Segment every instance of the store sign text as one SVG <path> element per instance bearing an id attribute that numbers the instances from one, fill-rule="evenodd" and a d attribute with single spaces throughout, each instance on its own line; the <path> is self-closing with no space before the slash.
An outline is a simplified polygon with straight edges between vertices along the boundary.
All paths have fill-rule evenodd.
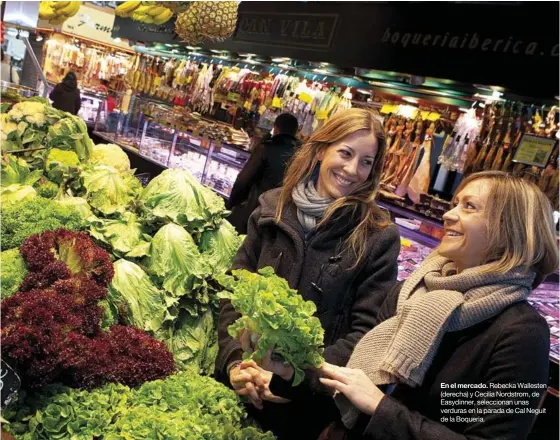
<path id="1" fill-rule="evenodd" d="M 263 15 L 249 12 L 240 14 L 238 27 L 234 40 L 260 41 L 272 44 L 298 45 L 305 46 L 329 48 L 336 29 L 338 14 L 297 14 L 283 13 Z"/>

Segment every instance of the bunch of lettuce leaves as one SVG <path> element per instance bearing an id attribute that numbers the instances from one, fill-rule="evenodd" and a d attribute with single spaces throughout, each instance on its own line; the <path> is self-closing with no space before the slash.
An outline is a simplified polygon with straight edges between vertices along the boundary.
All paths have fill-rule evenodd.
<path id="1" fill-rule="evenodd" d="M 144 226 L 139 221 L 138 217 L 133 213 L 126 211 L 120 218 L 114 219 L 102 219 L 94 217 L 90 217 L 90 234 L 99 241 L 112 249 L 113 254 L 119 258 L 138 258 L 146 256 L 150 248 L 150 242 L 151 238 Z"/>
<path id="2" fill-rule="evenodd" d="M 222 274 L 227 272 L 231 267 L 235 257 L 243 241 L 244 237 L 237 234 L 236 230 L 227 220 L 223 220 L 218 229 L 204 231 L 201 236 L 199 246 L 200 250 L 212 269 L 214 274 Z"/>
<path id="3" fill-rule="evenodd" d="M 2 204 L 1 209 L 2 220 L 0 224 L 1 238 L 1 249 L 4 250 L 19 247 L 27 237 L 33 234 L 37 234 L 49 230 L 54 230 L 63 227 L 70 230 L 81 230 L 85 225 L 82 216 L 73 206 L 65 206 L 53 200 L 35 196 L 35 197 L 28 200 L 16 200 L 16 203 Z M 33 188 L 29 187 L 34 192 Z"/>
<path id="4" fill-rule="evenodd" d="M 259 336 L 253 354 L 244 353 L 244 358 L 258 360 L 262 359 L 270 348 L 293 366 L 295 372 L 293 386 L 299 385 L 304 377 L 304 368 L 319 367 L 322 363 L 324 331 L 318 318 L 313 316 L 317 309 L 313 302 L 304 300 L 296 291 L 290 288 L 286 280 L 275 275 L 271 267 L 260 269 L 258 275 L 245 270 L 232 270 L 233 276 L 219 276 L 218 281 L 227 290 L 218 294 L 220 298 L 230 299 L 233 306 L 242 316 L 227 329 L 231 337 L 238 337 L 240 330 L 247 330 Z"/>
<path id="5" fill-rule="evenodd" d="M 141 189 L 141 185 L 138 179 L 131 173 L 121 173 L 116 169 L 110 166 L 104 165 L 93 165 L 85 168 L 81 173 L 81 177 L 85 191 L 85 197 L 91 206 L 105 216 L 124 213 L 130 205 L 136 198 Z"/>
<path id="6" fill-rule="evenodd" d="M 178 440 L 274 440 L 272 432 L 264 433 L 251 426 L 244 409 L 234 391 L 208 377 L 203 377 L 191 372 L 183 372 L 163 379 L 144 383 L 138 390 L 121 385 L 109 384 L 91 391 L 78 390 L 57 385 L 49 385 L 39 393 L 20 393 L 18 400 L 8 406 L 3 415 L 9 423 L 2 426 L 18 438 L 39 440 L 54 439 L 77 439 L 132 440 L 155 439 Z"/>
<path id="7" fill-rule="evenodd" d="M 1 183 L 3 187 L 14 184 L 29 185 L 34 185 L 42 176 L 42 170 L 36 170 L 32 171 L 28 163 L 23 158 L 19 158 L 14 155 L 9 154 L 2 157 L 1 174 Z"/>
<path id="8" fill-rule="evenodd" d="M 0 285 L 1 293 L 0 297 L 3 299 L 9 297 L 17 291 L 27 274 L 28 273 L 27 266 L 20 253 L 18 248 L 3 251 L 0 255 L 0 268 L 1 276 Z"/>
<path id="9" fill-rule="evenodd" d="M 187 227 L 190 232 L 197 234 L 207 229 L 217 228 L 225 214 L 225 205 L 223 199 L 216 194 L 210 189 L 202 185 L 187 171 L 179 169 L 167 169 L 150 182 L 140 195 L 140 200 L 143 204 L 146 217 L 152 222 L 166 222 L 171 221 Z"/>
<path id="10" fill-rule="evenodd" d="M 169 223 L 159 229 L 152 239 L 149 254 L 144 263 L 149 273 L 163 289 L 173 297 L 180 299 L 180 305 L 188 310 L 193 316 L 197 316 L 199 312 L 204 310 L 210 303 L 206 279 L 211 270 L 202 257 L 191 235 L 181 226 L 173 223 Z"/>

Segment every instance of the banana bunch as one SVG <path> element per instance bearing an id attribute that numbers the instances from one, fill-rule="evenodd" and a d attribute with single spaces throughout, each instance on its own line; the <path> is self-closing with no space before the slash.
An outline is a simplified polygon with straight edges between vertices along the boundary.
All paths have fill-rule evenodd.
<path id="1" fill-rule="evenodd" d="M 116 15 L 127 18 L 131 18 L 136 21 L 142 22 L 148 24 L 162 24 L 168 21 L 174 15 L 173 11 L 163 6 L 159 5 L 157 1 L 127 1 L 118 5 L 115 11 Z"/>
<path id="2" fill-rule="evenodd" d="M 39 18 L 43 20 L 48 20 L 51 25 L 60 25 L 69 18 L 77 14 L 79 10 L 81 2 L 79 1 L 41 1 L 39 9 Z"/>

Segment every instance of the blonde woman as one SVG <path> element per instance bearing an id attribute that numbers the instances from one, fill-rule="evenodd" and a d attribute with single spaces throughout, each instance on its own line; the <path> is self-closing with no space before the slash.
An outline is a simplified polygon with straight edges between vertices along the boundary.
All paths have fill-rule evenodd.
<path id="1" fill-rule="evenodd" d="M 325 358 L 330 364 L 345 365 L 359 339 L 374 326 L 376 315 L 389 289 L 395 283 L 400 242 L 398 231 L 375 201 L 385 155 L 385 138 L 382 126 L 371 111 L 352 109 L 336 115 L 312 135 L 307 143 L 298 150 L 288 167 L 282 188 L 267 192 L 260 199 L 260 205 L 250 217 L 247 236 L 235 260 L 234 267 L 254 271 L 269 265 L 306 299 L 316 303 L 318 316 L 325 330 Z M 310 413 L 301 401 L 288 403 L 271 395 L 266 388 L 260 392 L 255 388 L 251 374 L 261 374 L 269 380 L 272 374 L 248 368 L 241 369 L 242 345 L 249 350 L 248 335 L 241 335 L 241 341 L 229 337 L 227 329 L 239 316 L 228 301 L 221 304 L 219 324 L 219 352 L 216 366 L 217 374 L 239 394 L 247 396 L 258 411 L 251 411 L 266 429 L 272 429 L 279 439 L 312 438 L 318 435 L 326 422 L 334 416 L 318 411 Z M 284 377 L 290 385 L 294 370 L 282 365 Z"/>
<path id="2" fill-rule="evenodd" d="M 539 399 L 546 391 L 549 350 L 549 330 L 546 322 L 525 300 L 546 275 L 558 268 L 558 250 L 554 233 L 551 207 L 545 195 L 533 184 L 501 172 L 484 172 L 469 176 L 457 190 L 453 209 L 444 215 L 446 234 L 439 248 L 409 278 L 390 293 L 380 312 L 379 324 L 364 336 L 357 345 L 346 369 L 325 363 L 321 382 L 337 391 L 335 400 L 342 414 L 341 421 L 324 433 L 322 439 L 344 439 L 407 440 L 526 439 L 532 425 Z"/>

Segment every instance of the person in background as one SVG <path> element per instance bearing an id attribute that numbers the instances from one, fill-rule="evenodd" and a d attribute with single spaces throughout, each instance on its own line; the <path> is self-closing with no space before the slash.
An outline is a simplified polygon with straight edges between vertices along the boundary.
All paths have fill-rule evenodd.
<path id="1" fill-rule="evenodd" d="M 4 53 L 3 49 L 0 49 L 1 59 L 1 80 L 7 82 L 13 83 L 19 85 L 20 81 L 19 75 L 16 68 L 11 64 L 11 57 Z"/>
<path id="2" fill-rule="evenodd" d="M 265 137 L 262 142 L 257 145 L 247 163 L 239 174 L 236 180 L 226 206 L 232 212 L 228 219 L 240 234 L 247 234 L 247 223 L 250 215 L 258 206 L 258 199 L 264 192 L 281 186 L 287 165 L 300 144 L 296 136 L 298 128 L 298 122 L 296 117 L 289 113 L 283 113 L 275 119 L 272 136 Z"/>
<path id="3" fill-rule="evenodd" d="M 106 94 L 107 98 L 106 97 L 107 103 L 107 112 L 109 113 L 113 112 L 116 105 L 115 99 L 112 92 L 110 91 L 109 86 L 110 84 L 109 80 L 103 79 L 100 82 L 100 87 L 99 85 L 98 90 L 102 93 Z"/>
<path id="4" fill-rule="evenodd" d="M 287 170 L 283 187 L 268 191 L 260 197 L 259 206 L 250 217 L 246 237 L 234 260 L 233 269 L 244 269 L 254 272 L 268 265 L 307 301 L 313 301 L 317 307 L 317 315 L 325 332 L 324 358 L 331 364 L 345 366 L 355 345 L 374 325 L 377 313 L 397 275 L 397 258 L 401 247 L 398 229 L 375 201 L 386 150 L 384 129 L 372 111 L 361 109 L 349 109 L 334 116 L 322 127 L 314 132 L 307 143 L 297 150 Z M 218 335 L 219 351 L 216 363 L 216 377 L 250 399 L 248 410 L 265 428 L 272 430 L 279 439 L 316 439 L 323 428 L 336 417 L 336 407 L 310 407 L 307 400 L 287 402 L 272 395 L 266 389 L 259 395 L 254 386 L 252 372 L 257 374 L 257 369 L 241 368 L 243 352 L 250 352 L 252 335 L 243 331 L 238 340 L 228 334 L 227 328 L 240 317 L 229 300 L 223 300 L 220 306 Z M 310 374 L 305 381 L 310 383 L 309 398 L 324 391 L 316 376 Z M 289 388 L 293 371 L 290 365 L 286 370 Z M 262 371 L 263 377 L 267 378 L 273 374 Z"/>
<path id="5" fill-rule="evenodd" d="M 77 83 L 77 78 L 75 72 L 68 72 L 62 81 L 62 82 L 56 85 L 50 94 L 49 97 L 53 102 L 52 106 L 60 110 L 68 112 L 74 115 L 77 115 L 81 107 L 81 98 Z"/>
<path id="6" fill-rule="evenodd" d="M 530 294 L 558 265 L 558 255 L 551 204 L 536 185 L 503 172 L 489 171 L 471 175 L 462 182 L 455 195 L 453 209 L 444 215 L 445 235 L 441 244 L 405 282 L 396 285 L 381 308 L 377 325 L 357 344 L 346 368 L 327 364 L 323 365 L 321 382 L 339 393 L 335 399 L 343 417 L 322 434 L 322 439 L 349 439 L 398 440 L 421 439 L 457 440 L 484 439 L 525 440 L 536 416 L 526 409 L 535 410 L 546 389 L 550 349 L 549 328 L 546 322 L 527 301 Z M 450 414 L 444 421 L 442 401 L 472 400 L 473 404 L 456 404 L 455 409 L 467 412 Z M 444 397 L 443 392 L 485 393 L 476 397 Z M 526 398 L 514 399 L 500 396 L 496 391 L 528 393 Z M 265 359 L 268 367 L 283 375 L 282 366 Z M 286 394 L 271 383 L 267 389 L 280 396 Z M 469 390 L 459 387 L 473 385 Z M 518 384 L 529 384 L 524 389 Z"/>

